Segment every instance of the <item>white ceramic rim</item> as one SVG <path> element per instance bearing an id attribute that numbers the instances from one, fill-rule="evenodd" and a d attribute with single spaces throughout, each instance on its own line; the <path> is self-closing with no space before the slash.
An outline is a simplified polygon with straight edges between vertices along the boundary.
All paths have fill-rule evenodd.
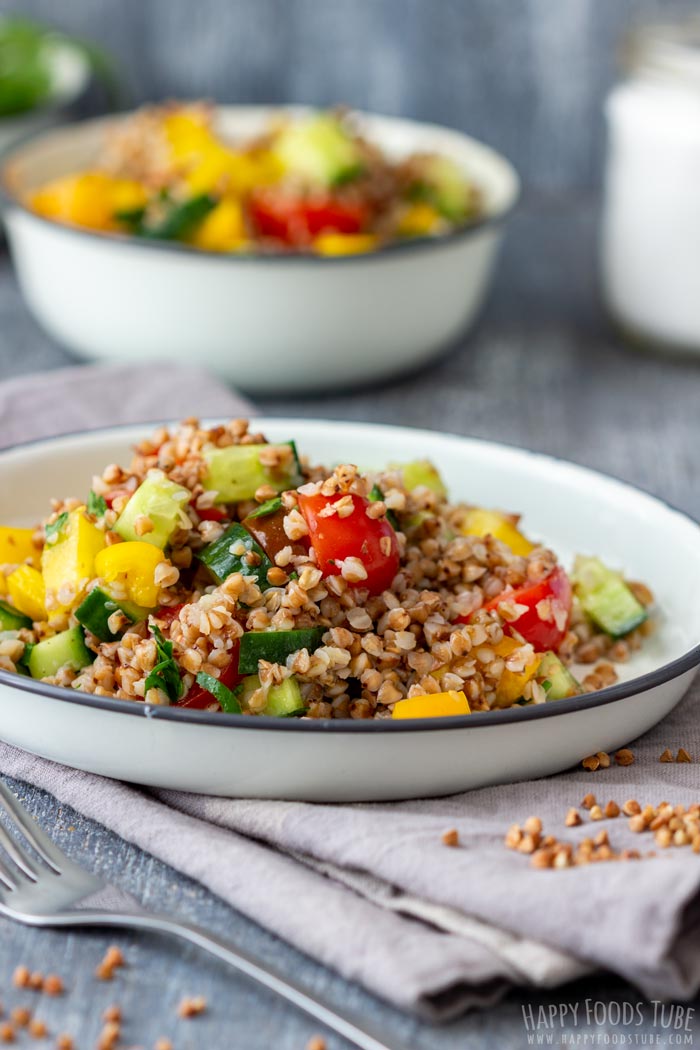
<path id="1" fill-rule="evenodd" d="M 397 121 L 428 131 L 448 131 L 489 154 L 504 170 L 511 183 L 508 204 L 456 230 L 435 236 L 418 237 L 390 243 L 370 252 L 335 256 L 326 256 L 311 252 L 269 253 L 225 253 L 191 247 L 183 243 L 145 239 L 119 233 L 105 233 L 82 227 L 65 225 L 35 213 L 14 194 L 9 184 L 7 173 L 16 153 L 37 140 L 68 130 L 125 118 L 136 111 L 126 110 L 100 117 L 33 131 L 14 141 L 0 153 L 0 204 L 22 211 L 38 222 L 68 236 L 86 237 L 113 244 L 186 255 L 191 258 L 199 257 L 216 260 L 223 265 L 282 263 L 286 265 L 302 262 L 317 265 L 348 265 L 364 263 L 376 259 L 439 247 L 464 240 L 490 227 L 501 225 L 512 213 L 520 198 L 521 184 L 517 171 L 506 157 L 491 147 L 455 128 L 367 111 L 352 110 L 361 118 Z M 300 105 L 278 105 L 240 106 L 221 104 L 222 108 L 300 113 L 314 108 Z"/>
<path id="2" fill-rule="evenodd" d="M 0 685 L 50 697 L 66 702 L 143 718 L 218 726 L 224 729 L 244 729 L 310 733 L 390 733 L 436 731 L 448 729 L 474 729 L 508 723 L 560 716 L 570 712 L 588 710 L 634 696 L 671 681 L 700 664 L 700 642 L 679 657 L 642 675 L 597 691 L 549 703 L 462 715 L 420 719 L 386 719 L 364 720 L 342 719 L 284 719 L 262 716 L 248 716 L 151 705 L 138 702 L 100 697 L 63 687 L 54 686 L 0 669 Z M 561 464 L 580 474 L 607 479 L 636 493 L 643 493 L 696 527 L 700 536 L 700 522 L 661 497 L 610 474 L 579 465 L 563 458 L 506 443 L 470 436 L 468 441 L 513 451 Z M 142 424 L 127 423 L 115 426 L 70 432 L 60 435 L 60 439 L 81 436 L 87 437 L 134 429 Z M 43 438 L 11 445 L 0 451 L 0 461 L 6 453 L 48 443 L 58 439 Z M 156 420 L 143 423 L 144 429 L 161 425 L 172 425 L 172 420 Z M 415 427 L 401 427 L 419 434 L 431 435 L 437 432 Z M 466 436 L 449 432 L 438 432 L 443 436 L 460 440 Z M 315 420 L 322 423 L 335 424 L 343 421 Z M 284 420 L 293 425 L 294 419 Z"/>

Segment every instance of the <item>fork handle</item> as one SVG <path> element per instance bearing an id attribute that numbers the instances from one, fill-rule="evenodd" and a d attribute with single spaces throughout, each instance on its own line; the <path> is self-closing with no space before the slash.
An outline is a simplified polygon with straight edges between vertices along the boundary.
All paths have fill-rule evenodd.
<path id="1" fill-rule="evenodd" d="M 89 917 L 85 913 L 81 917 L 84 923 L 93 921 L 96 925 L 123 926 L 170 934 L 191 943 L 226 963 L 236 970 L 274 992 L 363 1050 L 402 1050 L 395 1044 L 391 1048 L 381 1035 L 348 1010 L 342 1015 L 320 997 L 312 995 L 292 979 L 279 973 L 262 962 L 196 925 L 174 920 L 168 916 L 150 913 L 108 914 L 101 912 Z"/>

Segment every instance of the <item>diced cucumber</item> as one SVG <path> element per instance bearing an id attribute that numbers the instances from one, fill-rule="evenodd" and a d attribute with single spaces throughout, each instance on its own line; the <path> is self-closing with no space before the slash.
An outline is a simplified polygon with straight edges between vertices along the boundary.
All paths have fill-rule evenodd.
<path id="1" fill-rule="evenodd" d="M 647 611 L 635 597 L 620 575 L 606 567 L 598 558 L 578 556 L 575 561 L 572 579 L 574 590 L 583 610 L 598 627 L 613 637 L 621 637 L 629 633 L 647 619 Z"/>
<path id="2" fill-rule="evenodd" d="M 539 665 L 537 677 L 540 682 L 547 682 L 546 693 L 546 700 L 557 700 L 581 694 L 580 684 L 554 652 L 548 651 L 543 656 Z"/>
<path id="3" fill-rule="evenodd" d="M 305 711 L 305 706 L 298 682 L 294 676 L 290 676 L 278 685 L 271 686 L 268 692 L 267 703 L 261 714 L 273 717 L 288 717 L 301 714 Z M 260 680 L 258 675 L 252 675 L 243 679 L 236 691 L 236 695 L 244 709 L 248 707 L 248 701 L 250 697 L 260 686 Z"/>
<path id="4" fill-rule="evenodd" d="M 222 448 L 206 449 L 203 454 L 208 469 L 203 481 L 204 489 L 217 491 L 216 503 L 236 502 L 254 498 L 256 490 L 265 484 L 271 486 L 278 492 L 298 487 L 302 480 L 294 445 L 290 442 L 279 446 L 259 445 L 235 445 Z M 260 461 L 260 451 L 273 447 L 284 451 L 283 467 L 277 468 L 266 467 Z M 290 445 L 292 449 L 291 459 L 289 453 Z"/>
<path id="5" fill-rule="evenodd" d="M 406 489 L 411 491 L 419 487 L 426 487 L 440 496 L 445 497 L 447 493 L 447 489 L 436 467 L 429 460 L 418 460 L 403 464 L 392 464 L 391 467 L 399 469 L 402 475 L 403 483 Z"/>
<path id="6" fill-rule="evenodd" d="M 36 644 L 32 649 L 28 662 L 28 666 L 31 676 L 37 680 L 55 676 L 61 668 L 69 667 L 77 671 L 91 663 L 96 656 L 85 646 L 83 627 L 76 626 Z"/>
<path id="7" fill-rule="evenodd" d="M 362 171 L 361 155 L 357 145 L 336 115 L 329 113 L 321 113 L 310 117 L 292 122 L 281 131 L 274 146 L 275 153 L 289 172 L 313 182 L 328 186 L 336 186 L 346 183 Z"/>
<path id="8" fill-rule="evenodd" d="M 302 649 L 306 649 L 311 652 L 318 648 L 326 630 L 325 626 L 315 628 L 285 631 L 271 631 L 249 632 L 243 635 L 240 642 L 239 663 L 239 673 L 248 675 L 257 673 L 259 660 L 264 660 L 268 662 L 284 664 L 288 656 Z"/>
<path id="9" fill-rule="evenodd" d="M 22 628 L 31 628 L 32 624 L 31 619 L 7 603 L 0 601 L 0 630 L 4 631 L 9 630 L 18 630 Z"/>
<path id="10" fill-rule="evenodd" d="M 118 638 L 123 631 L 118 633 L 112 632 L 108 624 L 109 618 L 117 611 L 123 612 L 130 624 L 134 621 L 125 608 L 99 587 L 95 587 L 87 595 L 75 611 L 76 619 L 99 640 L 105 642 L 113 641 Z"/>
<path id="11" fill-rule="evenodd" d="M 166 547 L 172 535 L 180 524 L 184 507 L 190 502 L 191 494 L 187 489 L 169 480 L 161 470 L 151 470 L 137 490 L 132 495 L 114 526 L 114 530 L 126 541 L 143 541 L 162 549 Z M 153 526 L 152 530 L 142 535 L 136 531 L 135 522 L 141 515 L 149 518 Z"/>
<path id="12" fill-rule="evenodd" d="M 267 573 L 274 566 L 263 549 L 246 529 L 238 523 L 232 523 L 219 539 L 206 547 L 198 556 L 200 560 L 208 569 L 216 581 L 220 583 L 233 573 L 239 572 L 246 576 L 255 578 L 261 590 L 267 589 L 270 585 L 267 579 Z M 259 559 L 258 565 L 251 565 L 246 560 L 247 556 L 252 553 Z"/>
<path id="13" fill-rule="evenodd" d="M 474 206 L 474 195 L 467 177 L 461 167 L 453 160 L 443 155 L 432 155 L 422 159 L 420 179 L 415 186 L 415 196 L 419 196 L 428 201 L 439 211 L 442 216 L 452 222 L 462 221 L 472 213 Z"/>

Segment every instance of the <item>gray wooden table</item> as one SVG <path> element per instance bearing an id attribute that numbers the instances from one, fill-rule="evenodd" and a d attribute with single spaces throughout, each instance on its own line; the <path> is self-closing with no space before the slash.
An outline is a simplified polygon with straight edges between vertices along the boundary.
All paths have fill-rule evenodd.
<path id="1" fill-rule="evenodd" d="M 467 344 L 422 373 L 384 387 L 303 400 L 265 400 L 260 407 L 269 413 L 406 423 L 487 437 L 547 451 L 611 472 L 654 491 L 700 517 L 697 452 L 700 361 L 664 360 L 635 354 L 623 348 L 609 328 L 597 299 L 595 272 L 595 203 L 528 200 L 512 225 L 496 287 L 477 331 Z M 41 999 L 41 1011 L 52 1031 L 72 1031 L 79 1049 L 95 1046 L 101 1010 L 112 1001 L 121 1004 L 125 1015 L 124 1046 L 151 1047 L 158 1036 L 171 1036 L 176 1050 L 207 1047 L 218 1050 L 303 1050 L 317 1027 L 283 1004 L 190 949 L 152 938 L 38 932 L 0 922 L 0 999 L 6 1007 L 34 1001 L 10 988 L 15 964 L 62 973 L 71 993 L 60 1000 Z M 24 787 L 22 792 L 30 807 L 75 859 L 105 874 L 148 904 L 202 923 L 282 966 L 340 1005 L 348 1005 L 385 1024 L 388 1034 L 419 1050 L 463 1050 L 470 1047 L 520 1048 L 528 1045 L 522 1013 L 524 1003 L 537 1008 L 592 1000 L 606 1004 L 638 1001 L 635 991 L 613 978 L 600 977 L 548 994 L 513 993 L 502 1005 L 436 1030 L 402 1015 L 303 956 L 228 907 L 197 885 L 42 794 Z M 0 378 L 70 364 L 69 357 L 47 339 L 24 310 L 7 260 L 0 255 Z M 553 1045 L 562 1045 L 563 1036 L 593 1039 L 658 1037 L 665 1046 L 665 1034 L 653 1027 L 653 1011 L 646 1007 L 643 1026 L 630 1029 L 615 1023 L 615 1010 L 599 1010 L 600 1021 L 555 1029 Z M 108 942 L 120 943 L 130 964 L 110 985 L 96 982 L 92 973 Z M 211 1005 L 205 1017 L 182 1022 L 174 1015 L 180 998 L 193 994 L 204 994 Z M 328 1050 L 340 1050 L 342 1042 L 329 1036 Z"/>

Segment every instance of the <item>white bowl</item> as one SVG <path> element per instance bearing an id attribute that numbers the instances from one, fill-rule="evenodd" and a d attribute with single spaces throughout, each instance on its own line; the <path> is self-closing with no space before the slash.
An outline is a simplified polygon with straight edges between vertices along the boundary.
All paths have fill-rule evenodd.
<path id="1" fill-rule="evenodd" d="M 327 801 L 378 800 L 441 795 L 491 784 L 548 775 L 578 763 L 585 755 L 626 745 L 669 713 L 688 688 L 700 660 L 700 527 L 685 515 L 631 486 L 564 461 L 482 441 L 405 428 L 294 420 L 256 420 L 272 440 L 296 439 L 300 449 L 323 463 L 352 460 L 368 467 L 425 456 L 437 463 L 454 497 L 523 512 L 525 532 L 549 542 L 568 565 L 576 552 L 593 553 L 650 585 L 658 601 L 658 629 L 628 664 L 620 665 L 623 681 L 600 692 L 541 705 L 458 717 L 397 721 L 321 721 L 223 715 L 97 698 L 0 671 L 0 738 L 27 750 L 84 770 L 147 785 L 234 797 L 265 797 Z M 110 462 L 129 462 L 129 446 L 145 434 L 143 426 L 105 430 L 21 446 L 0 454 L 0 486 L 3 524 L 32 524 L 44 516 L 51 495 L 84 497 L 91 476 Z"/>
<path id="2" fill-rule="evenodd" d="M 517 198 L 519 181 L 511 165 L 497 153 L 456 131 L 410 121 L 358 114 L 360 128 L 394 157 L 418 150 L 435 150 L 455 158 L 482 189 L 485 211 L 480 221 L 447 236 L 397 244 L 368 255 L 338 258 L 223 255 L 155 242 L 70 228 L 40 218 L 18 203 L 18 196 L 50 179 L 93 163 L 107 126 L 124 117 L 113 117 L 44 133 L 9 153 L 2 170 L 8 236 L 21 288 L 33 313 L 50 335 L 81 357 L 134 361 L 157 358 L 200 363 L 249 391 L 305 391 L 368 382 L 421 365 L 453 343 L 470 326 L 485 296 L 502 233 L 502 223 Z M 245 138 L 263 129 L 280 107 L 220 107 L 217 114 L 222 130 Z"/>
<path id="3" fill-rule="evenodd" d="M 90 77 L 89 63 L 83 51 L 69 42 L 56 37 L 47 46 L 47 58 L 51 82 L 49 96 L 43 104 L 32 110 L 13 116 L 0 117 L 0 151 L 5 151 L 13 144 L 55 123 L 64 117 L 63 110 L 75 102 L 84 92 Z"/>

